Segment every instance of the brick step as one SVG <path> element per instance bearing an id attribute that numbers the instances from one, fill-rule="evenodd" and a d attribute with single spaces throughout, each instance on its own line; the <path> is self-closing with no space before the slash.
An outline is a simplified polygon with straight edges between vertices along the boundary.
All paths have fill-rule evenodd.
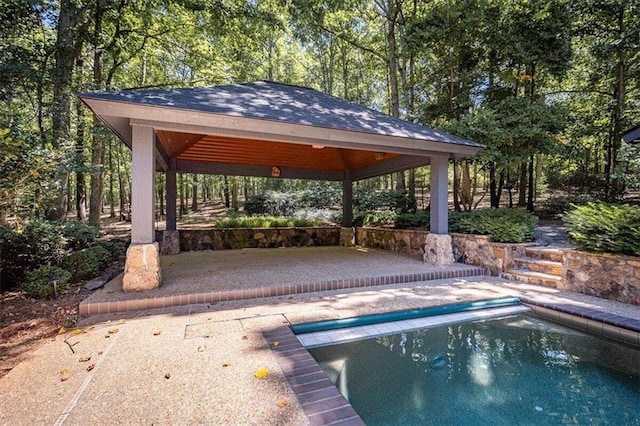
<path id="1" fill-rule="evenodd" d="M 535 258 L 545 260 L 556 262 L 563 262 L 563 249 L 557 247 L 549 246 L 533 246 L 525 248 L 525 253 L 527 257 Z"/>
<path id="2" fill-rule="evenodd" d="M 555 288 L 561 283 L 562 278 L 559 276 L 545 273 L 522 269 L 513 269 L 500 274 L 501 277 L 507 279 L 548 287 Z"/>
<path id="3" fill-rule="evenodd" d="M 562 262 L 547 260 L 531 257 L 523 257 L 514 259 L 514 263 L 515 263 L 518 269 L 529 269 L 532 271 L 544 273 L 552 275 L 561 276 L 563 271 L 563 266 Z"/>

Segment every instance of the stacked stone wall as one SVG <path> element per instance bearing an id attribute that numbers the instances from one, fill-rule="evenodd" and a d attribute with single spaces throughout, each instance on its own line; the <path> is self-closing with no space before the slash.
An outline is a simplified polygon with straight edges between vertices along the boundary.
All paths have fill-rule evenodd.
<path id="1" fill-rule="evenodd" d="M 636 257 L 618 255 L 589 253 L 575 250 L 565 250 L 564 255 L 562 289 L 581 293 L 626 303 L 640 305 L 640 258 Z"/>
<path id="2" fill-rule="evenodd" d="M 233 249 L 256 248 L 298 247 L 311 246 L 324 246 L 339 245 L 341 227 L 307 227 L 305 228 L 239 228 L 195 230 L 180 230 L 180 251 L 214 250 Z"/>

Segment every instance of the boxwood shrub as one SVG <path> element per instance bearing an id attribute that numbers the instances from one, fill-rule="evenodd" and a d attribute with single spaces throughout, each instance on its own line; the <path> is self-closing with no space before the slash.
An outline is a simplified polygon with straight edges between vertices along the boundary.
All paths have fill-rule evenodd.
<path id="1" fill-rule="evenodd" d="M 568 232 L 577 248 L 581 250 L 593 252 L 602 252 L 640 256 L 640 207 L 627 205 L 619 205 L 604 203 L 592 203 L 576 207 L 563 216 L 563 220 L 567 227 Z"/>
<path id="2" fill-rule="evenodd" d="M 468 212 L 451 212 L 449 218 L 449 227 L 451 232 L 471 234 L 486 235 L 490 236 L 491 240 L 496 242 L 511 243 L 517 243 L 533 241 L 535 227 L 538 221 L 537 217 L 522 209 L 499 209 L 492 208 L 488 209 L 481 209 Z"/>

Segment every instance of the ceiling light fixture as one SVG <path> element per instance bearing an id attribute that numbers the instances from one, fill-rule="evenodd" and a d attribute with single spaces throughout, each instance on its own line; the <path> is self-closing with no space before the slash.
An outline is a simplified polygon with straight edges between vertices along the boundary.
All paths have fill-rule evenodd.
<path id="1" fill-rule="evenodd" d="M 313 149 L 322 149 L 326 147 L 324 145 L 314 144 L 312 146 Z"/>

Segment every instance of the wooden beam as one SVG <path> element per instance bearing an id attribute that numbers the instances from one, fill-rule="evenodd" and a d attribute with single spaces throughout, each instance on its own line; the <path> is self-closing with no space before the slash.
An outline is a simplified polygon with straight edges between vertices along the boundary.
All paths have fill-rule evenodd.
<path id="1" fill-rule="evenodd" d="M 402 156 L 386 160 L 382 160 L 378 163 L 356 170 L 352 171 L 351 176 L 352 180 L 356 181 L 399 171 L 423 166 L 429 164 L 430 160 L 430 157 L 409 156 Z"/>
<path id="2" fill-rule="evenodd" d="M 272 166 L 252 166 L 212 163 L 177 161 L 176 172 L 183 173 L 214 174 L 220 175 L 237 176 L 268 177 L 272 177 Z M 342 181 L 343 177 L 343 171 L 337 171 L 309 170 L 279 167 L 280 173 L 280 178 L 332 181 Z M 272 165 L 278 167 L 278 164 Z"/>

